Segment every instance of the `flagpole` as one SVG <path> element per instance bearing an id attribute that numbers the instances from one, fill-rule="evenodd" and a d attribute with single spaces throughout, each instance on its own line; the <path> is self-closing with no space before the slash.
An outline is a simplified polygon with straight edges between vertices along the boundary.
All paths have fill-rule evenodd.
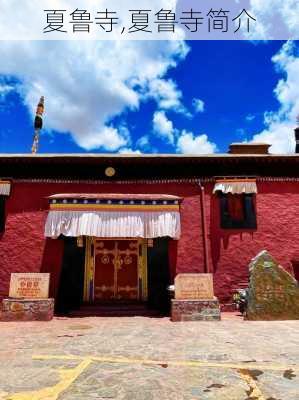
<path id="1" fill-rule="evenodd" d="M 32 154 L 36 154 L 38 150 L 39 142 L 39 135 L 43 125 L 43 121 L 44 103 L 44 96 L 42 96 L 38 104 L 34 123 L 34 135 L 33 142 L 31 150 Z"/>

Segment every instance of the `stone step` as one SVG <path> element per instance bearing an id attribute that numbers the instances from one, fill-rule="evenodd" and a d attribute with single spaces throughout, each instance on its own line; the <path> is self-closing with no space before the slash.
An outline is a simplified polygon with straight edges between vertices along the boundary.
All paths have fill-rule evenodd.
<path id="1" fill-rule="evenodd" d="M 83 306 L 79 309 L 73 311 L 68 314 L 70 317 L 105 316 L 160 316 L 160 313 L 158 311 L 149 309 L 143 304 L 124 304 L 98 305 L 89 305 Z"/>
<path id="2" fill-rule="evenodd" d="M 140 312 L 135 312 L 121 311 L 115 312 L 117 311 L 111 312 L 113 311 L 98 311 L 90 312 L 78 311 L 74 311 L 70 313 L 69 312 L 68 317 L 79 317 L 77 318 L 84 317 L 134 317 L 138 316 L 143 317 L 160 317 L 161 315 L 160 313 L 152 311 L 148 311 L 144 313 Z"/>

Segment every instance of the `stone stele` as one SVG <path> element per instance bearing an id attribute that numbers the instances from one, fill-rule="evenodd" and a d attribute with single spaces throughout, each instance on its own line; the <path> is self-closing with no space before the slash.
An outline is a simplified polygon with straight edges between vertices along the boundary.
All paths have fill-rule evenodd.
<path id="1" fill-rule="evenodd" d="M 49 296 L 49 287 L 50 273 L 12 273 L 11 276 L 10 286 L 9 293 L 9 297 L 13 298 L 34 299 L 47 299 Z"/>
<path id="2" fill-rule="evenodd" d="M 178 274 L 175 279 L 175 300 L 210 300 L 214 299 L 213 282 L 213 278 L 212 274 L 207 274 L 197 273 L 191 274 L 185 273 L 187 274 Z"/>
<path id="3" fill-rule="evenodd" d="M 299 286 L 297 280 L 281 267 L 273 257 L 265 250 L 257 255 L 251 262 L 249 266 L 250 278 L 249 286 L 248 303 L 246 319 L 251 320 L 295 320 L 299 319 Z"/>

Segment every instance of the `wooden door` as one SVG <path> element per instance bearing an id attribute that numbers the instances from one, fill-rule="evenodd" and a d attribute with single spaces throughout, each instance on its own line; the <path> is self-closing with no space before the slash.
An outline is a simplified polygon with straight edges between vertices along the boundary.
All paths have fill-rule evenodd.
<path id="1" fill-rule="evenodd" d="M 95 269 L 94 286 L 94 300 L 110 300 L 114 299 L 115 292 L 114 283 L 114 257 L 115 241 L 106 241 L 95 239 L 94 244 Z"/>
<path id="2" fill-rule="evenodd" d="M 94 301 L 105 301 L 138 300 L 138 267 L 139 245 L 137 240 L 104 240 L 95 238 L 94 243 L 94 264 L 95 268 L 94 275 Z"/>
<path id="3" fill-rule="evenodd" d="M 117 268 L 117 272 L 116 276 L 117 280 L 116 287 L 117 285 L 117 299 L 132 300 L 138 299 L 138 258 L 139 248 L 137 240 L 123 240 L 117 242 L 117 251 L 118 255 Z"/>

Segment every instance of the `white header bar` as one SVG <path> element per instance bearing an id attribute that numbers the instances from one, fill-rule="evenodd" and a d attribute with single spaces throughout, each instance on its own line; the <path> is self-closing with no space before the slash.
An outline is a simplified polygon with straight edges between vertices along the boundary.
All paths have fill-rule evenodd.
<path id="1" fill-rule="evenodd" d="M 260 1 L 252 0 L 21 0 L 0 0 L 0 40 L 177 40 L 181 39 L 192 40 L 274 40 L 299 39 L 299 1 L 288 8 L 287 1 L 280 1 L 281 8 L 274 5 L 278 2 L 271 0 L 264 0 Z"/>

